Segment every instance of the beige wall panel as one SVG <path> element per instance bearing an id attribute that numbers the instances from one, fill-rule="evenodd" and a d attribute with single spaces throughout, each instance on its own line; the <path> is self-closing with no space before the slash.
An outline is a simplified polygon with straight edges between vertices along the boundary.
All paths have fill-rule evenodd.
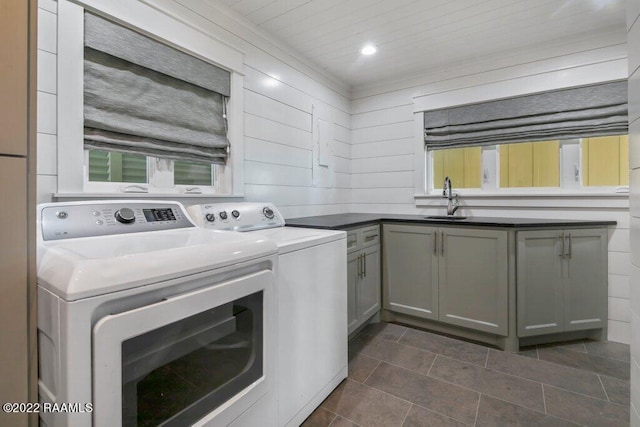
<path id="1" fill-rule="evenodd" d="M 590 186 L 604 186 L 619 185 L 620 148 L 619 137 L 615 136 L 605 137 L 589 138 L 588 143 L 589 147 L 588 170 L 589 177 L 588 181 Z"/>
<path id="2" fill-rule="evenodd" d="M 450 149 L 444 151 L 444 174 L 449 177 L 454 188 L 463 186 L 464 180 L 464 149 L 458 148 L 460 149 Z"/>
<path id="3" fill-rule="evenodd" d="M 433 166 L 433 188 L 441 188 L 443 184 L 444 178 L 444 156 L 445 150 L 437 150 L 432 152 Z"/>
<path id="4" fill-rule="evenodd" d="M 25 213 L 27 202 L 27 189 L 26 180 L 27 160 L 23 158 L 0 157 L 0 199 L 2 203 L 4 217 L 10 220 L 0 222 L 0 281 L 0 289 L 2 296 L 0 303 L 0 342 L 3 349 L 0 367 L 0 402 L 29 402 L 27 389 L 28 367 L 28 343 L 25 328 L 27 324 L 27 220 Z M 26 414 L 7 414 L 0 411 L 0 425 L 13 426 L 26 425 L 27 418 Z"/>
<path id="5" fill-rule="evenodd" d="M 482 170 L 482 147 L 470 147 L 464 149 L 464 188 L 481 188 Z"/>
<path id="6" fill-rule="evenodd" d="M 0 126 L 2 130 L 0 134 L 0 154 L 27 155 L 26 135 L 27 127 L 27 90 L 28 60 L 28 34 L 26 30 L 28 23 L 28 2 L 21 0 L 1 0 L 0 5 L 0 54 L 0 90 L 2 97 L 0 103 Z"/>
<path id="7" fill-rule="evenodd" d="M 502 188 L 509 188 L 509 145 L 502 145 L 498 147 L 499 160 L 500 164 L 499 166 L 500 168 L 500 179 L 499 186 Z"/>
<path id="8" fill-rule="evenodd" d="M 517 144 L 511 144 L 509 148 L 509 163 L 508 167 L 509 173 L 509 187 L 529 187 L 533 186 L 533 143 L 519 143 Z"/>
<path id="9" fill-rule="evenodd" d="M 629 135 L 620 136 L 620 152 L 619 175 L 619 185 L 629 185 Z"/>
<path id="10" fill-rule="evenodd" d="M 559 187 L 560 183 L 559 141 L 547 141 L 533 144 L 533 187 Z"/>

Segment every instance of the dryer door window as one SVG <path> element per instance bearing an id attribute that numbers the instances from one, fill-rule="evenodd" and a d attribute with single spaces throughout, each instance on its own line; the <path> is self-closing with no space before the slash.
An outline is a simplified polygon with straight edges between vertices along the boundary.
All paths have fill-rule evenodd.
<path id="1" fill-rule="evenodd" d="M 182 295 L 168 298 L 160 302 L 122 313 L 106 316 L 94 325 L 94 422 L 96 427 L 116 425 L 129 426 L 180 426 L 191 425 L 204 417 L 229 406 L 223 404 L 248 389 L 257 391 L 265 377 L 265 344 L 264 329 L 267 306 L 266 286 L 272 284 L 272 272 L 263 272 Z"/>
<path id="2" fill-rule="evenodd" d="M 166 426 L 179 426 L 190 425 L 218 407 L 262 376 L 262 291 L 127 340 L 122 343 L 122 426 L 155 426 L 166 422 Z"/>

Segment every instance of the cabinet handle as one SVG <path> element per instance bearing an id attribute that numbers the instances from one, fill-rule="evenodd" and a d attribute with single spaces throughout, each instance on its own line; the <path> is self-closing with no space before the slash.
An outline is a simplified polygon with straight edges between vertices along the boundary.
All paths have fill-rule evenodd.
<path id="1" fill-rule="evenodd" d="M 435 232 L 434 233 L 433 242 L 434 240 L 433 251 L 434 255 L 437 255 L 438 239 L 438 234 L 439 233 Z"/>
<path id="2" fill-rule="evenodd" d="M 364 252 L 362 255 L 362 266 L 363 264 L 362 272 L 363 270 L 362 276 L 363 278 L 366 277 L 366 255 Z"/>
<path id="3" fill-rule="evenodd" d="M 445 243 L 444 232 L 441 232 L 441 255 L 444 256 L 445 252 Z"/>
<path id="4" fill-rule="evenodd" d="M 559 256 L 563 258 L 564 258 L 565 254 L 565 234 L 563 231 L 562 235 L 558 236 L 558 237 L 561 241 L 561 250 Z"/>
<path id="5" fill-rule="evenodd" d="M 358 278 L 361 278 L 361 255 L 359 255 L 357 259 L 357 274 Z"/>
<path id="6" fill-rule="evenodd" d="M 568 241 L 567 256 L 570 260 L 572 256 L 572 237 L 571 233 L 568 233 Z"/>
<path id="7" fill-rule="evenodd" d="M 365 242 L 371 241 L 372 240 L 377 237 L 379 236 L 376 234 L 374 235 L 366 236 L 365 238 Z"/>
<path id="8" fill-rule="evenodd" d="M 363 257 L 362 253 L 359 257 L 360 271 L 360 277 L 361 279 L 364 275 L 364 268 Z"/>

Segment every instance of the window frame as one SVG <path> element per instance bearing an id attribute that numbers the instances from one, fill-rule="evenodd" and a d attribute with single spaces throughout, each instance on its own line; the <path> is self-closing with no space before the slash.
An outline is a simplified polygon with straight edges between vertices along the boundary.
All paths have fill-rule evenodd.
<path id="1" fill-rule="evenodd" d="M 58 0 L 58 51 L 57 72 L 58 92 L 57 115 L 58 159 L 58 192 L 55 197 L 95 197 L 101 195 L 109 197 L 131 193 L 144 197 L 144 194 L 184 197 L 199 195 L 229 197 L 242 197 L 244 189 L 244 134 L 243 82 L 244 54 L 216 39 L 201 21 L 193 22 L 171 16 L 173 11 L 162 11 L 139 2 L 129 2 L 125 0 L 113 0 L 105 3 L 99 0 L 84 0 L 78 1 Z M 231 146 L 227 165 L 214 165 L 213 172 L 214 186 L 168 185 L 173 183 L 173 171 L 170 177 L 150 164 L 155 158 L 148 157 L 148 184 L 93 182 L 88 180 L 88 150 L 84 150 L 83 123 L 83 56 L 84 12 L 85 8 L 185 52 L 230 71 L 230 95 L 227 105 L 228 138 Z M 162 159 L 165 163 L 173 161 Z"/>
<path id="2" fill-rule="evenodd" d="M 615 61 L 588 63 L 567 69 L 554 67 L 553 64 L 541 64 L 543 68 L 534 73 L 521 73 L 516 76 L 506 77 L 502 71 L 477 74 L 438 85 L 426 86 L 423 92 L 413 96 L 414 173 L 414 198 L 417 207 L 439 206 L 443 188 L 433 183 L 431 162 L 424 140 L 424 113 L 433 110 L 513 97 L 535 93 L 627 79 L 628 75 L 625 61 Z M 500 189 L 495 186 L 491 188 L 473 189 L 455 189 L 455 182 L 454 189 L 462 198 L 487 199 L 483 202 L 473 202 L 489 206 L 503 206 L 503 202 L 493 202 L 488 199 L 522 198 L 529 200 L 518 205 L 544 206 L 571 205 L 585 203 L 589 205 L 589 200 L 595 197 L 623 199 L 620 203 L 628 207 L 628 186 L 565 188 L 518 188 Z M 542 199 L 575 199 L 565 202 L 549 202 Z"/>
<path id="3" fill-rule="evenodd" d="M 454 181 L 453 185 L 454 189 L 460 196 L 469 195 L 483 195 L 529 194 L 546 193 L 550 194 L 559 193 L 591 194 L 596 193 L 628 193 L 629 185 L 609 186 L 583 186 L 582 146 L 583 138 L 559 140 L 559 187 L 500 187 L 500 159 L 499 148 L 501 144 L 482 147 L 481 170 L 488 175 L 486 183 L 483 177 L 480 188 L 456 188 Z M 428 194 L 435 195 L 442 193 L 442 187 L 437 186 L 433 179 L 434 170 L 433 163 L 433 151 L 427 151 L 425 146 L 424 150 L 427 157 L 426 163 L 427 167 L 425 172 L 430 178 L 431 185 L 428 189 Z M 578 175 L 571 171 L 578 164 Z"/>

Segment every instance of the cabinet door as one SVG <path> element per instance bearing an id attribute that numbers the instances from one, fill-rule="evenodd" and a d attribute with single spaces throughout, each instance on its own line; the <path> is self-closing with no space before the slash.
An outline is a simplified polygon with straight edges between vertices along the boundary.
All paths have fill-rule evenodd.
<path id="1" fill-rule="evenodd" d="M 545 231 L 523 231 L 517 233 L 517 312 L 518 336 L 523 337 L 559 332 L 563 330 L 563 305 L 562 274 L 563 254 L 562 231 Z"/>
<path id="2" fill-rule="evenodd" d="M 3 362 L 0 366 L 1 381 L 0 392 L 3 402 L 28 402 L 28 382 L 29 362 L 35 362 L 30 358 L 27 328 L 28 322 L 28 250 L 27 245 L 28 227 L 26 211 L 27 203 L 27 162 L 25 158 L 0 157 L 0 197 L 3 214 L 7 220 L 0 222 L 0 272 L 2 295 L 0 302 L 0 341 L 2 348 L 2 358 Z M 19 415 L 1 412 L 0 417 L 0 425 L 28 426 L 27 414 Z"/>
<path id="3" fill-rule="evenodd" d="M 381 282 L 380 277 L 380 246 L 373 246 L 362 251 L 364 257 L 363 264 L 364 274 L 358 284 L 358 306 L 359 304 L 358 317 L 362 320 L 366 320 L 377 313 L 380 309 Z"/>
<path id="4" fill-rule="evenodd" d="M 360 279 L 359 277 L 360 273 L 360 259 L 361 251 L 348 253 L 347 260 L 347 315 L 348 333 L 351 334 L 358 326 L 357 286 Z"/>
<path id="5" fill-rule="evenodd" d="M 436 229 L 431 227 L 410 225 L 383 224 L 383 307 L 388 310 L 434 320 L 438 319 L 438 284 L 436 244 Z"/>
<path id="6" fill-rule="evenodd" d="M 575 229 L 565 231 L 566 262 L 564 305 L 564 326 L 566 331 L 599 328 L 606 326 L 607 318 L 607 295 L 608 273 L 607 265 L 608 261 L 607 248 L 608 233 L 606 229 Z"/>
<path id="7" fill-rule="evenodd" d="M 444 322 L 504 336 L 508 335 L 508 264 L 507 231 L 455 228 L 440 228 L 439 287 L 439 320 Z"/>

